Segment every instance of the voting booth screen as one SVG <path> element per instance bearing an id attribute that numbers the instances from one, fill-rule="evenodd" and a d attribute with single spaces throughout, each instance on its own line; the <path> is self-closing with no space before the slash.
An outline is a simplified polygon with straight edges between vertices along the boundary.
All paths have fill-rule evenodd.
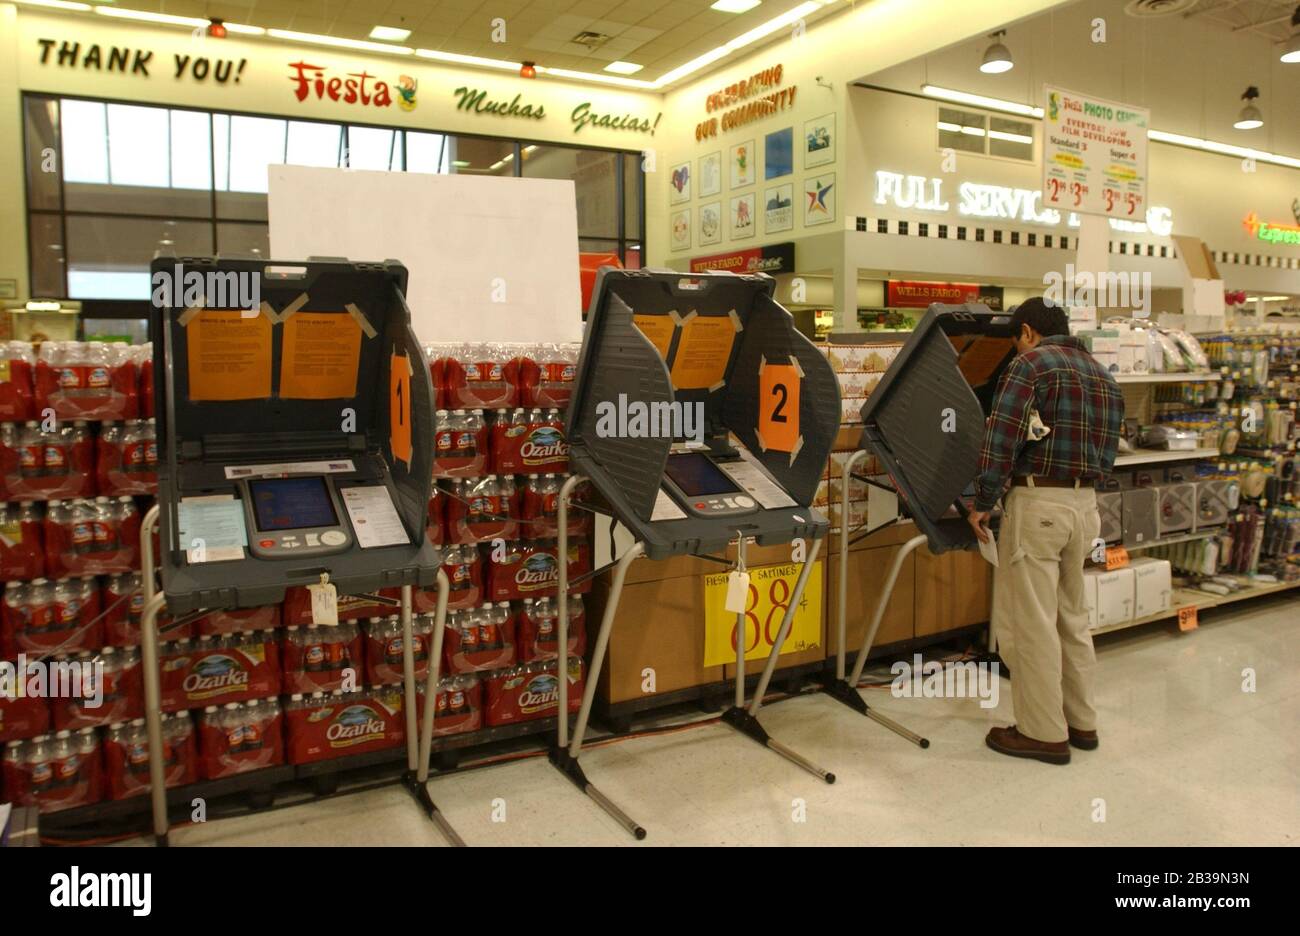
<path id="1" fill-rule="evenodd" d="M 861 410 L 864 427 L 861 446 L 874 454 L 884 466 L 912 518 L 927 537 L 932 553 L 973 546 L 974 536 L 954 505 L 959 499 L 968 504 L 976 474 L 985 425 L 1001 375 L 1016 353 L 1010 315 L 994 312 L 980 304 L 947 305 L 932 304 Z"/>
<path id="2" fill-rule="evenodd" d="M 343 593 L 363 593 L 394 585 L 432 585 L 438 566 L 422 535 L 432 479 L 433 392 L 427 362 L 412 329 L 404 294 L 408 274 L 400 263 L 295 262 L 159 257 L 153 264 L 154 282 L 172 285 L 153 319 L 156 395 L 164 403 L 158 426 L 163 587 L 172 614 L 195 609 L 245 607 L 277 603 L 289 585 L 313 584 L 327 573 Z M 222 289 L 256 281 L 259 303 L 235 307 L 221 295 L 248 295 L 248 289 Z M 369 510 L 365 536 L 351 535 Z"/>

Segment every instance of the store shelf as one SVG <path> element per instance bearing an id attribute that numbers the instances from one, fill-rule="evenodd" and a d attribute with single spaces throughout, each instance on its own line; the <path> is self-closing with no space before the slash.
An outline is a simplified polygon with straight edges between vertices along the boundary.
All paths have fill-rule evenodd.
<path id="1" fill-rule="evenodd" d="M 1180 609 L 1195 606 L 1198 612 L 1246 600 L 1300 588 L 1300 581 L 1249 586 L 1226 596 L 1215 595 L 1192 588 L 1175 588 L 1172 607 L 1164 612 L 1101 628 L 1095 629 L 1091 632 L 1094 636 L 1154 622 L 1177 619 Z"/>
<path id="2" fill-rule="evenodd" d="M 1148 384 L 1198 382 L 1219 382 L 1222 378 L 1221 373 L 1148 373 L 1146 374 L 1115 374 L 1116 381 L 1121 384 Z"/>
<path id="3" fill-rule="evenodd" d="M 1130 553 L 1138 551 L 1208 538 L 1222 533 L 1224 528 L 1220 526 L 1214 528 L 1162 538 L 1143 543 L 1124 546 L 1125 550 Z"/>
<path id="4" fill-rule="evenodd" d="M 1132 453 L 1118 455 L 1114 464 L 1114 468 L 1119 468 L 1152 463 L 1183 461 L 1210 458 L 1217 458 L 1220 454 L 1218 448 L 1198 448 L 1187 450 L 1177 450 L 1173 451 L 1140 449 Z"/>

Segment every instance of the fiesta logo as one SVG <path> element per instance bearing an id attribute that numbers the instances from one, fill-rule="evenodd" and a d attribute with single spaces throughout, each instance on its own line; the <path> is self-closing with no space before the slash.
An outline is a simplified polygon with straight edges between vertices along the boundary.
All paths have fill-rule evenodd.
<path id="1" fill-rule="evenodd" d="M 557 704 L 558 700 L 558 679 L 556 675 L 547 673 L 533 677 L 519 694 L 518 701 L 521 711 L 529 712 Z"/>
<path id="2" fill-rule="evenodd" d="M 383 737 L 385 733 L 385 721 L 375 717 L 373 709 L 363 705 L 352 705 L 342 710 L 326 731 L 326 736 L 333 746 L 348 746 Z"/>
<path id="3" fill-rule="evenodd" d="M 203 658 L 196 664 L 193 671 L 183 680 L 182 687 L 186 693 L 205 691 L 216 691 L 248 685 L 250 675 L 237 660 L 225 655 L 214 655 Z"/>
<path id="4" fill-rule="evenodd" d="M 567 456 L 568 447 L 561 431 L 554 426 L 542 426 L 532 430 L 520 449 L 521 457 L 527 462 L 531 460 L 541 460 Z"/>

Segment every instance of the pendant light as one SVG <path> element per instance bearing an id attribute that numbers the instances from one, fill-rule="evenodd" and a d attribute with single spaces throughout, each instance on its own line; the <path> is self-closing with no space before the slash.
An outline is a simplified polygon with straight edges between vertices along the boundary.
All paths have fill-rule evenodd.
<path id="1" fill-rule="evenodd" d="M 1300 63 L 1300 5 L 1298 5 L 1291 18 L 1292 36 L 1283 46 L 1280 61 L 1284 63 Z"/>
<path id="2" fill-rule="evenodd" d="M 1238 115 L 1234 128 L 1241 130 L 1248 130 L 1255 129 L 1263 125 L 1262 113 L 1253 103 L 1259 96 L 1259 90 L 1254 86 L 1250 86 L 1242 96 L 1242 100 L 1246 102 Z"/>
<path id="3" fill-rule="evenodd" d="M 980 67 L 980 71 L 987 74 L 998 74 L 1011 70 L 1014 66 L 1011 54 L 1007 47 L 999 40 L 1006 35 L 1006 30 L 1000 30 L 989 35 L 989 38 L 995 41 L 985 51 Z"/>

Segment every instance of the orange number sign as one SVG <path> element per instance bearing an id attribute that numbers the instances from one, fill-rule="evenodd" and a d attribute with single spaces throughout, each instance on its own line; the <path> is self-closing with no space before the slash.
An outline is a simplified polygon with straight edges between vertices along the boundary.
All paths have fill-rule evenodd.
<path id="1" fill-rule="evenodd" d="M 781 365 L 765 364 L 760 372 L 758 433 L 764 449 L 782 452 L 794 452 L 799 439 L 800 379 L 798 371 L 794 365 L 788 364 Z"/>
<path id="2" fill-rule="evenodd" d="M 412 440 L 410 394 L 411 371 L 409 358 L 394 351 L 390 359 L 390 442 L 394 460 L 404 462 L 409 470 L 412 454 Z"/>

